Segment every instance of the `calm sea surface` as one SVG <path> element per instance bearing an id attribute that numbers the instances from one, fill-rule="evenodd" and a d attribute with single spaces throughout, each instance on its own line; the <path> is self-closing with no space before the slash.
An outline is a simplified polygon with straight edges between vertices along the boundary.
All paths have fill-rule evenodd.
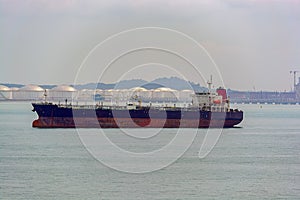
<path id="1" fill-rule="evenodd" d="M 36 114 L 31 112 L 32 106 L 27 102 L 0 102 L 0 199 L 120 199 L 262 199 L 300 199 L 300 105 L 232 105 L 245 111 L 245 119 L 239 128 L 225 129 L 213 151 L 205 159 L 199 159 L 198 154 L 205 132 L 204 130 L 200 130 L 192 145 L 186 153 L 173 164 L 161 170 L 149 173 L 139 174 L 133 174 L 116 171 L 105 166 L 91 156 L 82 144 L 75 129 L 35 129 L 31 127 L 32 121 L 36 118 Z M 119 130 L 107 130 L 112 140 L 128 150 L 145 151 L 154 150 L 162 145 L 176 134 L 176 130 L 166 129 L 156 142 L 154 138 L 149 144 L 146 139 L 139 143 L 120 135 Z"/>

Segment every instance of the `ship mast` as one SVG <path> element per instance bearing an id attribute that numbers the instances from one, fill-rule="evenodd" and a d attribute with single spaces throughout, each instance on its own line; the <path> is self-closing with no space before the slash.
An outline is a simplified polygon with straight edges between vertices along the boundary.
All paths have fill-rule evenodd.
<path id="1" fill-rule="evenodd" d="M 47 92 L 45 88 L 44 92 L 43 97 L 44 95 L 44 102 L 47 103 Z"/>
<path id="2" fill-rule="evenodd" d="M 212 79 L 212 75 L 210 75 L 210 80 L 207 81 L 209 93 L 211 93 Z"/>
<path id="3" fill-rule="evenodd" d="M 212 85 L 212 75 L 210 75 L 210 80 L 207 81 L 208 87 L 208 94 L 209 102 L 209 106 L 212 106 L 213 102 L 212 104 L 212 93 L 211 95 L 212 91 L 211 93 Z"/>

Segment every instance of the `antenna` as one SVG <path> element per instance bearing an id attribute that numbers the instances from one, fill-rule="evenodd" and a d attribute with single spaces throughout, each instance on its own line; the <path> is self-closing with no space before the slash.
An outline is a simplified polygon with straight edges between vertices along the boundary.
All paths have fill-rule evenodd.
<path id="1" fill-rule="evenodd" d="M 293 74 L 294 83 L 292 84 L 294 84 L 293 86 L 293 90 L 295 93 L 296 83 L 296 79 L 297 73 L 300 71 L 297 71 L 293 70 L 295 71 L 290 71 L 290 74 Z"/>

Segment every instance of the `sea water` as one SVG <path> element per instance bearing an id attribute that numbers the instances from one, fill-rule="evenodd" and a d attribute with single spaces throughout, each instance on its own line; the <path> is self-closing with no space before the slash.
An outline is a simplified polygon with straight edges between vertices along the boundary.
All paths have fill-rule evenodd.
<path id="1" fill-rule="evenodd" d="M 200 130 L 188 150 L 172 164 L 159 170 L 147 173 L 135 174 L 118 171 L 104 165 L 92 156 L 81 142 L 76 129 L 37 129 L 31 127 L 31 123 L 37 116 L 31 111 L 32 107 L 29 102 L 0 102 L 0 199 L 121 199 L 245 199 L 300 199 L 300 105 L 232 105 L 244 110 L 244 120 L 238 128 L 224 129 L 216 145 L 205 158 L 199 159 L 198 154 L 202 142 L 207 130 Z M 150 142 L 146 139 L 134 141 L 131 137 L 121 136 L 119 129 L 110 129 L 105 131 L 114 143 L 129 151 L 148 152 L 162 147 L 176 135 L 177 129 L 167 129 L 150 138 Z M 141 135 L 148 130 L 140 129 Z M 192 130 L 186 129 L 187 135 Z"/>

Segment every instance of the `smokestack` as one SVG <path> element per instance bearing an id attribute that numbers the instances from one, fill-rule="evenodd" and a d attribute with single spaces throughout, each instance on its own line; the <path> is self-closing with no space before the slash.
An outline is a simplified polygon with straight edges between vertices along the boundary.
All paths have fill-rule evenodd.
<path id="1" fill-rule="evenodd" d="M 222 101 L 225 102 L 226 102 L 227 98 L 227 94 L 226 89 L 220 87 L 220 89 L 219 87 L 216 91 L 219 96 L 222 96 Z"/>

